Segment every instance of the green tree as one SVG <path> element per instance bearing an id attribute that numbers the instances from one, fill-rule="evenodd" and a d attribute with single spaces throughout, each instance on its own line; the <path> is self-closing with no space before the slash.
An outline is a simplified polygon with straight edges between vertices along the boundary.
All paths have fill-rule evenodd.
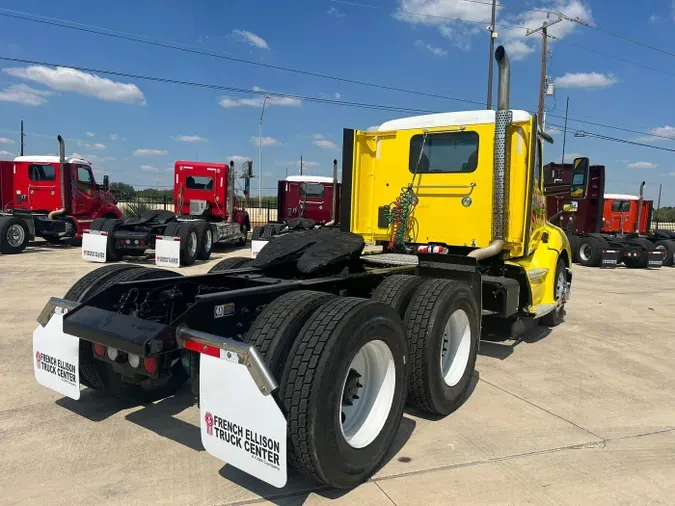
<path id="1" fill-rule="evenodd" d="M 112 182 L 109 186 L 111 192 L 115 195 L 118 200 L 131 200 L 135 196 L 136 192 L 132 185 L 120 182 Z"/>

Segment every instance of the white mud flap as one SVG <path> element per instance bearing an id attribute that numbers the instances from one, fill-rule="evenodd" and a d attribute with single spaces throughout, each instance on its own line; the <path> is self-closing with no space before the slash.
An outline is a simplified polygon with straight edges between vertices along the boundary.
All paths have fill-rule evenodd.
<path id="1" fill-rule="evenodd" d="M 79 339 L 63 332 L 63 308 L 56 307 L 54 313 L 44 327 L 40 324 L 33 333 L 33 361 L 35 377 L 39 384 L 73 399 L 78 400 L 80 396 L 79 357 Z"/>
<path id="2" fill-rule="evenodd" d="M 158 236 L 157 235 L 155 245 L 155 264 L 159 267 L 180 267 L 180 237 Z"/>
<path id="3" fill-rule="evenodd" d="M 106 261 L 108 235 L 107 232 L 93 231 L 88 229 L 83 231 L 81 252 L 83 260 L 93 262 L 105 263 Z"/>
<path id="4" fill-rule="evenodd" d="M 268 242 L 269 241 L 261 240 L 252 240 L 251 243 L 251 257 L 255 259 L 257 255 L 260 251 Z"/>
<path id="5" fill-rule="evenodd" d="M 250 368 L 238 353 L 208 346 L 210 350 L 200 353 L 200 423 L 202 444 L 209 454 L 277 488 L 285 487 L 287 480 L 287 423 L 273 396 L 266 389 L 264 394 L 254 380 Z"/>

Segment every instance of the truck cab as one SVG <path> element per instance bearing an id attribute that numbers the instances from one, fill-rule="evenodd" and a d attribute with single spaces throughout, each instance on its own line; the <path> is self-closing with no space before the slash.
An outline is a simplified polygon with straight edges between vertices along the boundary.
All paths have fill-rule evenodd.
<path id="1" fill-rule="evenodd" d="M 29 240 L 39 237 L 51 242 L 57 242 L 64 238 L 79 238 L 96 218 L 121 218 L 122 214 L 116 204 L 116 200 L 108 188 L 108 177 L 104 176 L 103 184 L 96 183 L 90 161 L 66 156 L 63 140 L 59 135 L 60 156 L 45 155 L 19 156 L 12 161 L 0 162 L 0 250 L 4 253 L 19 253 L 25 248 Z"/>
<path id="2" fill-rule="evenodd" d="M 198 216 L 213 222 L 227 221 L 230 213 L 232 213 L 232 220 L 248 230 L 250 226 L 247 214 L 244 209 L 239 208 L 234 188 L 228 190 L 228 172 L 235 170 L 233 163 L 229 164 L 177 160 L 174 166 L 174 195 L 175 213 L 180 216 Z M 233 193 L 233 209 L 228 212 L 228 191 Z"/>
<path id="3" fill-rule="evenodd" d="M 651 220 L 652 208 L 652 201 L 646 200 L 641 200 L 637 195 L 611 194 L 604 194 L 604 207 L 602 229 L 603 232 L 612 233 L 617 233 L 636 232 L 644 235 L 648 234 L 648 228 Z M 641 220 L 638 227 L 638 219 Z"/>
<path id="4" fill-rule="evenodd" d="M 298 175 L 293 175 L 278 182 L 278 219 L 286 221 L 295 218 L 303 218 L 312 220 L 319 224 L 324 225 L 333 219 L 332 214 L 334 179 L 329 177 Z M 339 204 L 340 186 L 337 182 L 336 187 L 337 208 L 339 214 Z"/>

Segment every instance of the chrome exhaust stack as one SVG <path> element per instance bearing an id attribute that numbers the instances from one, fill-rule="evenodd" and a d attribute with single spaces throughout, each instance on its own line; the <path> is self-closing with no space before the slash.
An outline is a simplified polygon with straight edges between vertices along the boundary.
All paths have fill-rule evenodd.
<path id="1" fill-rule="evenodd" d="M 334 225 L 336 221 L 337 211 L 337 193 L 338 167 L 338 163 L 336 159 L 333 162 L 333 170 L 332 199 L 331 216 L 331 220 L 325 225 L 330 226 Z"/>
<path id="2" fill-rule="evenodd" d="M 506 216 L 507 203 L 506 185 L 509 157 L 509 145 L 507 135 L 508 128 L 512 121 L 512 113 L 509 108 L 510 96 L 510 64 L 508 56 L 503 46 L 499 46 L 494 53 L 498 66 L 498 109 L 495 114 L 494 159 L 493 190 L 493 202 L 492 241 L 489 246 L 471 251 L 468 256 L 475 258 L 479 261 L 496 255 L 501 252 L 505 244 Z"/>
<path id="3" fill-rule="evenodd" d="M 235 170 L 234 161 L 230 161 L 227 177 L 227 190 L 226 201 L 227 223 L 233 223 L 234 207 L 234 186 Z"/>
<path id="4" fill-rule="evenodd" d="M 56 216 L 61 215 L 66 213 L 67 209 L 66 184 L 65 165 L 65 144 L 62 136 L 58 135 L 57 139 L 59 143 L 59 154 L 60 176 L 61 202 L 63 208 L 53 211 L 48 214 L 48 219 L 53 220 Z"/>

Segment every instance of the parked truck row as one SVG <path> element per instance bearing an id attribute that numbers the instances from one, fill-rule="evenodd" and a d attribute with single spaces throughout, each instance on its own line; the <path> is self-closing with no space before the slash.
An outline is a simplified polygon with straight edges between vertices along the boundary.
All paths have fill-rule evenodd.
<path id="1" fill-rule="evenodd" d="M 592 164 L 588 167 L 580 167 L 573 164 L 562 164 L 550 163 L 545 166 L 545 184 L 547 188 L 549 218 L 565 230 L 572 248 L 573 261 L 585 266 L 600 266 L 610 268 L 622 263 L 629 268 L 656 268 L 674 265 L 675 247 L 675 232 L 663 230 L 650 231 L 649 227 L 652 220 L 653 202 L 643 198 L 643 182 L 637 196 L 605 193 L 605 166 Z M 583 198 L 576 195 L 583 187 L 585 192 Z"/>
<path id="2" fill-rule="evenodd" d="M 51 298 L 40 315 L 33 337 L 34 372 L 39 384 L 78 400 L 81 385 L 141 401 L 169 396 L 188 380 L 199 403 L 201 440 L 208 453 L 278 488 L 286 485 L 288 464 L 329 487 L 351 488 L 367 480 L 382 465 L 395 438 L 407 401 L 426 413 L 447 416 L 457 409 L 469 394 L 481 333 L 515 336 L 530 324 L 560 325 L 571 288 L 571 251 L 564 230 L 548 222 L 542 174 L 542 141 L 553 142 L 538 126 L 536 116 L 509 107 L 510 65 L 503 46 L 494 53 L 499 67 L 498 109 L 434 114 L 385 122 L 376 132 L 344 129 L 339 226 L 286 233 L 270 240 L 254 258 L 228 258 L 218 263 L 206 274 L 184 276 L 174 271 L 118 264 L 104 266 L 83 277 L 61 298 Z M 392 225 L 403 238 L 385 253 L 363 254 L 364 243 L 392 243 Z M 70 374 L 61 374 L 41 364 L 61 364 Z M 170 464 L 149 459 L 148 465 Z"/>

